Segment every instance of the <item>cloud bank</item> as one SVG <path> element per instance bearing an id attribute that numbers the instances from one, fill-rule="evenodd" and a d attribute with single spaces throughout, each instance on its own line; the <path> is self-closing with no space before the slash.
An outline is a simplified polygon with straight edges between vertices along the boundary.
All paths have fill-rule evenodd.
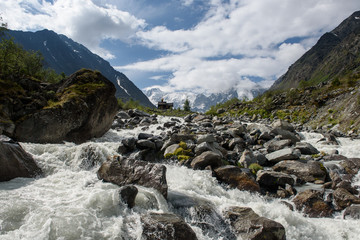
<path id="1" fill-rule="evenodd" d="M 147 61 L 132 62 L 116 68 L 130 75 L 139 76 L 141 72 L 150 74 L 149 79 L 168 83 L 161 87 L 165 91 L 218 92 L 225 91 L 231 88 L 237 88 L 238 92 L 255 86 L 255 81 L 263 87 L 269 87 L 273 81 L 286 72 L 287 68 L 318 40 L 320 36 L 335 27 L 353 12 L 360 9 L 359 0 L 254 0 L 180 0 L 181 7 L 190 9 L 200 4 L 206 11 L 205 15 L 190 28 L 179 28 L 172 30 L 164 25 L 155 26 L 148 22 L 151 18 L 138 18 L 134 14 L 148 9 L 150 15 L 163 13 L 174 1 L 162 0 L 155 5 L 163 7 L 156 12 L 154 6 L 143 0 L 125 2 L 113 0 L 16 0 L 12 1 L 0 0 L 1 15 L 11 29 L 24 30 L 36 30 L 47 28 L 66 35 L 74 40 L 83 44 L 92 51 L 107 59 L 112 59 L 116 57 L 101 44 L 107 39 L 116 39 L 128 44 L 138 44 L 153 50 L 160 50 L 167 53 Z M 164 72 L 170 72 L 170 75 L 164 76 Z M 145 12 L 140 16 L 148 16 Z"/>
<path id="2" fill-rule="evenodd" d="M 305 0 L 301 1 L 291 0 L 233 0 L 229 1 L 211 0 L 209 10 L 205 17 L 193 29 L 172 31 L 163 26 L 157 26 L 148 31 L 138 31 L 137 36 L 145 46 L 155 49 L 169 51 L 168 55 L 160 58 L 118 67 L 118 69 L 126 71 L 169 71 L 173 73 L 168 82 L 167 90 L 198 91 L 214 92 L 225 91 L 233 87 L 240 89 L 251 87 L 254 83 L 250 81 L 244 82 L 243 78 L 252 77 L 263 79 L 260 83 L 263 87 L 267 87 L 280 76 L 285 73 L 288 67 L 316 42 L 319 37 L 324 33 L 331 30 L 360 6 L 359 1 L 319 1 Z M 190 5 L 193 1 L 187 1 Z"/>

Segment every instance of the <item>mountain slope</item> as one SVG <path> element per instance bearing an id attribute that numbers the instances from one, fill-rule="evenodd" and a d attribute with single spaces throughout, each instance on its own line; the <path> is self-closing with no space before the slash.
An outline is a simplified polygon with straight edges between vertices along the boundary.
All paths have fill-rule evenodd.
<path id="1" fill-rule="evenodd" d="M 143 105 L 149 107 L 154 107 L 147 97 L 123 74 L 117 71 L 105 60 L 88 50 L 87 48 L 80 44 L 63 35 L 60 35 L 52 31 L 46 30 L 34 32 L 13 31 L 9 31 L 9 34 L 14 37 L 14 41 L 18 43 L 28 50 L 40 51 L 44 57 L 45 62 L 45 66 L 52 68 L 58 73 L 65 73 L 67 76 L 82 68 L 86 68 L 100 71 L 100 72 L 114 84 L 116 88 L 116 97 L 126 101 L 133 99 L 138 101 Z"/>
<path id="2" fill-rule="evenodd" d="M 345 20 L 337 27 L 332 31 L 323 35 L 314 46 L 292 65 L 290 67 L 286 73 L 274 83 L 270 90 L 282 90 L 291 88 L 295 88 L 301 85 L 308 86 L 315 85 L 321 82 L 334 80 L 338 78 L 350 77 L 360 71 L 360 11 L 357 11 Z"/>

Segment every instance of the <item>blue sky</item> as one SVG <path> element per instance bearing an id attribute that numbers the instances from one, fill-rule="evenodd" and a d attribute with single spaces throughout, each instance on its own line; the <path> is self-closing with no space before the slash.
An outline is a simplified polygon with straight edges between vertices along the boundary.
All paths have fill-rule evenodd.
<path id="1" fill-rule="evenodd" d="M 113 67 L 124 73 L 141 89 L 156 86 L 167 92 L 183 91 L 184 92 L 209 93 L 226 91 L 233 87 L 240 92 L 257 86 L 268 87 L 280 76 L 285 73 L 289 66 L 316 42 L 321 35 L 337 26 L 344 19 L 360 8 L 360 0 L 189 0 L 46 0 L 0 0 L 1 15 L 11 29 L 33 31 L 46 28 L 67 36 L 84 45 L 97 54 L 109 61 Z"/>

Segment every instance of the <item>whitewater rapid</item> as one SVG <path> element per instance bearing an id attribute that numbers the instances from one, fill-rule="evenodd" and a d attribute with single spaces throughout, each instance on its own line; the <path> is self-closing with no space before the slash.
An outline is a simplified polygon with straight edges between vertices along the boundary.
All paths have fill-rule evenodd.
<path id="1" fill-rule="evenodd" d="M 21 143 L 22 147 L 31 154 L 45 173 L 45 177 L 36 179 L 17 178 L 7 182 L 0 182 L 0 239 L 23 240 L 34 239 L 141 239 L 142 230 L 140 216 L 148 211 L 165 212 L 172 211 L 171 205 L 166 202 L 161 195 L 150 189 L 139 187 L 139 193 L 136 199 L 136 207 L 130 210 L 119 200 L 118 191 L 119 187 L 113 184 L 100 181 L 95 174 L 99 165 L 90 170 L 84 170 L 80 167 L 82 160 L 81 156 L 84 149 L 91 147 L 104 162 L 108 156 L 115 155 L 120 140 L 127 137 L 135 137 L 141 132 L 147 132 L 159 135 L 162 131 L 157 129 L 158 125 L 153 125 L 146 131 L 140 128 L 119 131 L 111 130 L 102 137 L 79 145 L 71 143 L 57 144 L 41 144 Z M 360 233 L 360 220 L 343 219 L 341 214 L 336 215 L 332 218 L 306 218 L 300 212 L 292 211 L 278 199 L 271 199 L 255 194 L 235 189 L 227 189 L 218 184 L 217 180 L 211 176 L 211 171 L 197 171 L 171 164 L 167 164 L 167 178 L 169 193 L 179 193 L 210 201 L 218 213 L 230 206 L 239 206 L 250 207 L 258 214 L 276 221 L 285 226 L 287 239 L 359 239 Z M 322 151 L 338 150 L 340 154 L 350 157 L 360 157 L 360 140 L 352 140 L 344 138 L 339 138 L 340 146 L 325 146 L 316 142 L 323 136 L 315 133 L 302 133 L 304 140 L 312 144 Z M 207 236 L 202 233 L 201 229 L 192 223 L 190 219 L 185 219 L 197 234 L 198 239 L 224 239 L 220 236 Z M 360 185 L 360 175 L 355 178 L 354 184 Z M 159 118 L 160 125 L 167 121 L 167 118 Z M 216 227 L 217 223 L 208 223 Z"/>

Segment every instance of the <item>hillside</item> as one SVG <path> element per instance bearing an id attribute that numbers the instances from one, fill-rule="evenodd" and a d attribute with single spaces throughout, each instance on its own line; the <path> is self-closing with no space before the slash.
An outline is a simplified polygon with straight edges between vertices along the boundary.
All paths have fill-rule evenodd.
<path id="1" fill-rule="evenodd" d="M 151 103 L 141 90 L 136 87 L 124 74 L 115 70 L 108 62 L 92 52 L 82 45 L 63 35 L 60 35 L 52 31 L 46 30 L 34 32 L 13 31 L 9 31 L 9 34 L 13 37 L 15 42 L 23 46 L 25 50 L 40 51 L 44 57 L 45 65 L 46 66 L 53 69 L 59 74 L 63 72 L 67 75 L 69 75 L 83 68 L 98 70 L 116 86 L 116 97 L 126 101 L 131 99 L 139 101 L 143 105 L 149 107 L 154 107 L 152 103 Z"/>
<path id="2" fill-rule="evenodd" d="M 323 35 L 315 45 L 290 67 L 288 71 L 279 79 L 275 83 L 267 92 L 251 101 L 242 101 L 234 99 L 224 104 L 219 104 L 209 109 L 208 114 L 223 115 L 233 115 L 244 116 L 244 119 L 275 118 L 286 119 L 292 122 L 302 124 L 313 129 L 341 132 L 345 134 L 357 134 L 360 128 L 360 15 L 360 11 L 354 13 L 331 32 Z"/>
<path id="3" fill-rule="evenodd" d="M 292 65 L 291 65 L 286 73 L 274 83 L 270 90 L 282 90 L 304 86 L 313 86 L 321 82 L 328 81 L 332 81 L 348 77 L 352 77 L 360 72 L 360 11 L 357 11 L 345 20 L 337 27 L 332 31 L 323 35 L 314 46 Z"/>

